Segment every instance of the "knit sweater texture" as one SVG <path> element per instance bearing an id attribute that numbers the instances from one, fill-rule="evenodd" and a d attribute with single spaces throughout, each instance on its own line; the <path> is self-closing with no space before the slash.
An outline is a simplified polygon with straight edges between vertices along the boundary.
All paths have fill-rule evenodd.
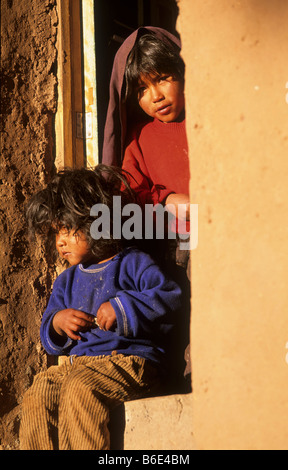
<path id="1" fill-rule="evenodd" d="M 142 205 L 151 203 L 155 204 L 160 203 L 171 193 L 178 193 L 189 194 L 189 168 L 188 147 L 186 134 L 185 121 L 179 122 L 164 123 L 156 119 L 141 127 L 135 133 L 125 152 L 123 164 L 123 169 L 130 173 L 131 177 L 130 182 L 131 186 L 136 190 Z"/>
<path id="2" fill-rule="evenodd" d="M 94 356 L 111 355 L 115 351 L 120 354 L 139 356 L 151 361 L 156 365 L 165 365 L 165 356 L 169 335 L 173 327 L 176 312 L 181 303 L 181 291 L 177 284 L 167 278 L 149 256 L 135 248 L 127 248 L 112 259 L 100 264 L 86 265 L 81 264 L 68 268 L 55 280 L 51 296 L 43 316 L 40 332 L 42 344 L 49 355 L 65 355 Z M 69 308 L 77 309 L 96 316 L 100 305 L 108 300 L 116 311 L 117 325 L 114 331 L 103 331 L 96 327 L 86 332 L 80 333 L 82 339 L 78 341 L 68 338 L 64 345 L 60 346 L 53 342 L 51 332 L 53 316 L 59 311 Z"/>

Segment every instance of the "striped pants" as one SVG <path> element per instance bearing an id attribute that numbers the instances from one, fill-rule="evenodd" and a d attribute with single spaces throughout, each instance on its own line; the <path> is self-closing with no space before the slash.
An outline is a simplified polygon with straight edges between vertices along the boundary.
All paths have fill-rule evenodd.
<path id="1" fill-rule="evenodd" d="M 92 357 L 88 356 L 78 357 L 73 356 L 65 358 L 64 363 L 57 366 L 51 366 L 47 371 L 37 375 L 31 387 L 24 395 L 22 406 L 22 414 L 20 430 L 20 450 L 108 450 L 110 446 L 110 436 L 108 428 L 109 418 L 109 410 L 125 401 L 147 396 L 158 382 L 156 369 L 143 359 L 136 356 L 115 355 L 111 356 Z"/>

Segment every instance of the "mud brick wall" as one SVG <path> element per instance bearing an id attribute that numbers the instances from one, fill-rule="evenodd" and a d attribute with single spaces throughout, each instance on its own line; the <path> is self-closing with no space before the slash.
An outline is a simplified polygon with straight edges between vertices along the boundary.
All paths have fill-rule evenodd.
<path id="1" fill-rule="evenodd" d="M 35 374 L 46 367 L 46 358 L 40 345 L 39 330 L 41 315 L 46 304 L 47 297 L 53 278 L 53 272 L 48 270 L 46 247 L 28 243 L 24 218 L 24 208 L 26 200 L 49 179 L 53 170 L 54 153 L 53 142 L 53 123 L 56 110 L 57 96 L 57 82 L 56 78 L 57 54 L 56 46 L 58 21 L 56 0 L 1 0 L 1 155 L 0 180 L 0 375 L 0 448 L 5 450 L 19 448 L 18 435 L 21 400 L 24 392 L 30 385 Z"/>

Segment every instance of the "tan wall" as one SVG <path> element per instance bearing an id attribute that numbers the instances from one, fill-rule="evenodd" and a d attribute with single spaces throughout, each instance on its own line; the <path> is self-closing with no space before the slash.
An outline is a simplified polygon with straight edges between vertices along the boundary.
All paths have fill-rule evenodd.
<path id="1" fill-rule="evenodd" d="M 179 26 L 183 43 L 183 52 L 187 67 L 186 91 L 189 143 L 191 159 L 191 202 L 199 204 L 199 245 L 192 255 L 192 351 L 194 410 L 194 432 L 199 449 L 288 449 L 288 365 L 285 360 L 288 337 L 288 298 L 287 291 L 288 269 L 288 102 L 287 98 L 288 66 L 287 56 L 288 42 L 288 2 L 284 0 L 205 0 L 180 0 L 180 13 Z"/>

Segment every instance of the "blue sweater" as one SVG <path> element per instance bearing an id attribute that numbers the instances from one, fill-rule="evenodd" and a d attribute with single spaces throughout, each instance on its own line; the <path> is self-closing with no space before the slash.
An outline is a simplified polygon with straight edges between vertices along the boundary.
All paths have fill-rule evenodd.
<path id="1" fill-rule="evenodd" d="M 49 355 L 83 355 L 92 356 L 109 355 L 115 350 L 120 354 L 140 356 L 153 362 L 157 365 L 164 364 L 167 339 L 174 322 L 173 318 L 181 302 L 181 291 L 177 284 L 166 278 L 159 268 L 148 255 L 134 248 L 127 248 L 108 262 L 91 265 L 75 265 L 65 270 L 55 281 L 50 299 L 43 316 L 40 332 L 42 344 Z M 69 308 L 77 309 L 96 316 L 100 305 L 108 300 L 116 311 L 117 325 L 114 331 L 104 331 L 96 328 L 80 334 L 82 340 L 76 341 L 68 338 L 63 347 L 53 343 L 51 335 L 51 323 L 54 316 L 58 311 Z"/>

